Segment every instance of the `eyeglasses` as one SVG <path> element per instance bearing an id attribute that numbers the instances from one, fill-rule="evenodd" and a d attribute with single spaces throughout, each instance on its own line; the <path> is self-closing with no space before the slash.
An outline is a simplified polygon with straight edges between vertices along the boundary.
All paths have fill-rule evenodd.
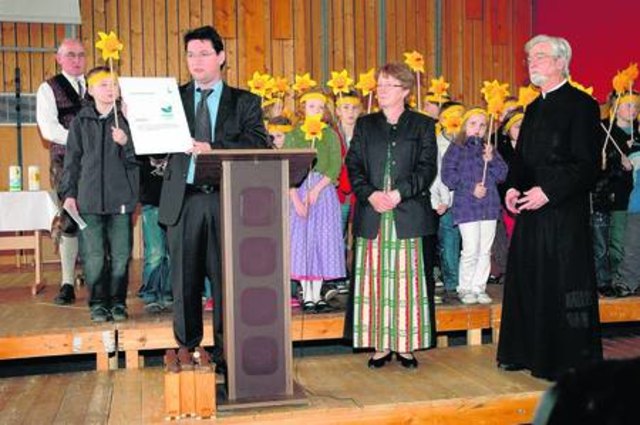
<path id="1" fill-rule="evenodd" d="M 207 58 L 217 53 L 216 52 L 215 50 L 211 50 L 213 51 L 201 52 L 187 52 L 186 56 L 189 59 L 203 58 Z"/>
<path id="2" fill-rule="evenodd" d="M 80 53 L 72 52 L 66 52 L 63 56 L 68 59 L 72 59 L 70 60 L 77 59 L 84 59 L 86 56 L 84 52 L 78 52 Z"/>
<path id="3" fill-rule="evenodd" d="M 404 87 L 400 84 L 380 84 L 375 87 L 378 89 L 384 89 L 395 88 L 399 88 Z"/>
<path id="4" fill-rule="evenodd" d="M 548 54 L 543 53 L 539 53 L 531 56 L 529 56 L 524 60 L 525 64 L 530 64 L 534 62 L 536 62 L 549 58 L 555 58 L 555 56 Z"/>

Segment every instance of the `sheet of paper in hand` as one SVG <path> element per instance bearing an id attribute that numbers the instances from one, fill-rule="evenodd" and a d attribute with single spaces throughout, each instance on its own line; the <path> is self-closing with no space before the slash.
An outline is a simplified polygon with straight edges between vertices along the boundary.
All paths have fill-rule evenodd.
<path id="1" fill-rule="evenodd" d="M 192 146 L 191 136 L 175 78 L 135 77 L 120 77 L 118 79 L 123 100 L 126 107 L 126 115 L 131 131 L 136 154 L 158 154 L 180 152 L 184 152 Z"/>

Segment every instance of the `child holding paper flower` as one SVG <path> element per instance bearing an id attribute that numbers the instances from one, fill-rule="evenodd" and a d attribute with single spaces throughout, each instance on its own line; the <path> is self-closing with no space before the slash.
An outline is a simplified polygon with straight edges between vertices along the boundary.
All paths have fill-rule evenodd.
<path id="1" fill-rule="evenodd" d="M 140 184 L 138 166 L 127 122 L 113 104 L 118 95 L 116 76 L 108 67 L 96 67 L 87 74 L 88 92 L 94 100 L 82 108 L 70 126 L 62 180 L 62 196 L 64 208 L 80 213 L 88 226 L 80 232 L 80 249 L 83 260 L 86 279 L 89 289 L 89 304 L 92 322 L 100 322 L 110 320 L 121 321 L 127 319 L 126 299 L 127 291 L 127 271 L 131 253 L 132 237 L 131 215 L 138 201 Z"/>
<path id="2" fill-rule="evenodd" d="M 455 224 L 459 226 L 463 247 L 460 259 L 458 294 L 463 304 L 489 304 L 493 300 L 486 294 L 486 285 L 490 270 L 490 253 L 495 234 L 497 221 L 501 211 L 497 185 L 506 178 L 507 166 L 490 143 L 484 143 L 487 132 L 487 113 L 481 108 L 472 108 L 463 115 L 461 131 L 444 155 L 442 162 L 442 182 L 450 189 L 454 191 L 453 205 L 452 210 Z"/>
<path id="3" fill-rule="evenodd" d="M 335 186 L 341 168 L 340 142 L 334 130 L 326 124 L 328 113 L 326 107 L 327 99 L 323 92 L 317 89 L 310 89 L 300 97 L 300 102 L 304 123 L 298 126 L 291 132 L 286 134 L 284 148 L 314 148 L 318 151 L 313 168 L 299 187 L 290 189 L 291 209 L 291 278 L 300 281 L 303 291 L 304 309 L 308 311 L 321 311 L 327 308 L 326 302 L 321 299 L 322 281 L 343 278 L 345 274 L 344 244 L 342 238 L 340 208 Z"/>

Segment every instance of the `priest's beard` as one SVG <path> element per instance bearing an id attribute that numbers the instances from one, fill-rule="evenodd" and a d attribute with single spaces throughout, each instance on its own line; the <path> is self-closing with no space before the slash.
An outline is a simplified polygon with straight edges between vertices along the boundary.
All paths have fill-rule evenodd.
<path id="1" fill-rule="evenodd" d="M 548 77 L 547 77 L 543 75 L 533 73 L 533 74 L 530 75 L 530 79 L 532 84 L 539 87 L 543 86 L 548 80 Z"/>

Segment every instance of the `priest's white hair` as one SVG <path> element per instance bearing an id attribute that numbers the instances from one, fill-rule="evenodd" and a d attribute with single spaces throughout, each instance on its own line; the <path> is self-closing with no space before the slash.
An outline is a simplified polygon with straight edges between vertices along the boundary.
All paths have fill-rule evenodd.
<path id="1" fill-rule="evenodd" d="M 528 55 L 530 51 L 535 45 L 542 43 L 549 43 L 552 49 L 552 55 L 557 58 L 561 58 L 565 60 L 565 66 L 562 73 L 564 77 L 568 77 L 570 75 L 569 70 L 569 66 L 572 55 L 572 49 L 568 41 L 561 37 L 555 37 L 541 34 L 534 37 L 527 42 L 525 46 L 525 51 Z"/>

